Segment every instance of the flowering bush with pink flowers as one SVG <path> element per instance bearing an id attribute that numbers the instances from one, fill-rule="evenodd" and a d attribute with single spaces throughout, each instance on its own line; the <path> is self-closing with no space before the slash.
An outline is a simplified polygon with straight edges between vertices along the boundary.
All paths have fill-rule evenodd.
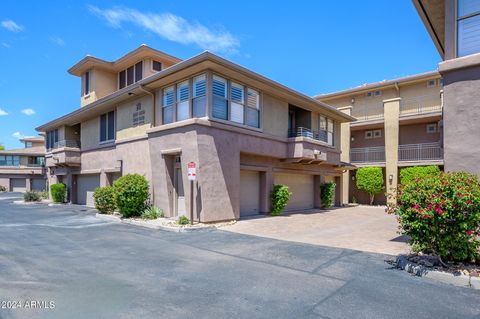
<path id="1" fill-rule="evenodd" d="M 477 176 L 462 172 L 452 172 L 416 179 L 404 185 L 401 185 L 397 191 L 397 197 L 396 204 L 389 206 L 388 211 L 398 217 L 402 233 L 411 237 L 410 241 L 415 251 L 437 255 L 446 260 L 480 262 L 480 182 Z"/>

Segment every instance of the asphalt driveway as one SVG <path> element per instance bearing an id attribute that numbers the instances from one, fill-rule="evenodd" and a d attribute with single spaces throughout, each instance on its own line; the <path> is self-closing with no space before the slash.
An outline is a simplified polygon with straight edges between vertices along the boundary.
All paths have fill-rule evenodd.
<path id="1" fill-rule="evenodd" d="M 0 309 L 0 318 L 477 318 L 480 314 L 480 292 L 451 286 L 411 276 L 404 272 L 392 269 L 384 261 L 385 255 L 276 240 L 223 231 L 203 231 L 192 233 L 172 233 L 97 220 L 86 208 L 76 206 L 58 207 L 12 205 L 12 199 L 0 200 L 0 301 L 17 300 L 54 301 L 55 309 Z"/>
<path id="2" fill-rule="evenodd" d="M 241 220 L 233 225 L 223 228 L 225 230 L 244 234 L 303 243 L 371 252 L 394 255 L 410 252 L 405 237 L 398 234 L 398 223 L 395 216 L 387 214 L 384 206 L 355 206 L 357 207 L 334 208 L 327 210 L 320 210 L 304 212 L 286 213 L 280 216 L 273 217 L 269 216 L 263 216 Z"/>

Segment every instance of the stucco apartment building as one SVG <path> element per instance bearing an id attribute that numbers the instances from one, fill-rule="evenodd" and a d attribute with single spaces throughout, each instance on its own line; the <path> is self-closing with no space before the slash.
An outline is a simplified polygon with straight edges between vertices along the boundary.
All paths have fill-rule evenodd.
<path id="1" fill-rule="evenodd" d="M 287 184 L 293 193 L 287 210 L 308 209 L 320 206 L 319 185 L 324 181 L 334 180 L 341 185 L 341 175 L 348 164 L 342 163 L 340 147 L 341 125 L 355 119 L 333 107 L 293 90 L 207 51 L 184 61 L 144 45 L 114 61 L 106 61 L 89 55 L 69 69 L 69 73 L 81 79 L 80 108 L 41 126 L 37 130 L 46 134 L 48 179 L 50 183 L 63 182 L 68 186 L 70 202 L 92 205 L 92 193 L 96 187 L 109 185 L 122 174 L 135 173 L 144 175 L 150 181 L 152 201 L 170 217 L 186 214 L 192 204 L 197 218 L 204 222 L 237 219 L 242 216 L 268 212 L 270 208 L 270 194 L 274 184 Z M 197 163 L 197 178 L 191 203 L 186 170 L 188 162 Z M 336 199 L 340 203 L 342 194 L 338 192 Z"/>
<path id="2" fill-rule="evenodd" d="M 46 174 L 44 166 L 45 162 L 45 149 L 43 137 L 27 137 L 19 140 L 24 143 L 24 149 L 0 150 L 0 186 L 4 186 L 7 191 L 19 192 L 32 191 L 44 191 L 46 188 Z"/>
<path id="3" fill-rule="evenodd" d="M 402 168 L 412 166 L 435 165 L 443 167 L 444 163 L 443 157 L 442 86 L 442 78 L 438 72 L 434 71 L 426 73 L 368 84 L 338 92 L 316 96 L 315 98 L 336 107 L 341 111 L 356 118 L 355 122 L 342 124 L 341 133 L 341 161 L 349 162 L 358 167 L 376 166 L 382 167 L 385 179 L 384 183 L 386 191 L 396 188 L 399 180 L 399 172 Z M 368 194 L 357 190 L 355 178 L 356 170 L 350 170 L 343 174 L 342 190 L 344 203 L 357 201 L 361 203 L 369 203 Z M 376 196 L 376 204 L 383 204 L 387 201 L 383 193 Z"/>
<path id="4" fill-rule="evenodd" d="M 438 66 L 438 70 L 443 79 L 444 152 L 445 170 L 450 171 L 468 171 L 480 175 L 480 37 L 480 1 L 476 0 L 412 0 L 443 60 Z"/>

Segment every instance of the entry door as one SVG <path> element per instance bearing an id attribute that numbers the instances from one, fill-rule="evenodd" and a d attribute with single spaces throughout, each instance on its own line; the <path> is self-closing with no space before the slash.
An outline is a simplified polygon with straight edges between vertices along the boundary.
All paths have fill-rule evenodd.
<path id="1" fill-rule="evenodd" d="M 186 215 L 185 198 L 183 181 L 182 176 L 182 169 L 177 167 L 175 170 L 175 188 L 177 196 L 176 207 L 176 216 L 179 216 Z"/>

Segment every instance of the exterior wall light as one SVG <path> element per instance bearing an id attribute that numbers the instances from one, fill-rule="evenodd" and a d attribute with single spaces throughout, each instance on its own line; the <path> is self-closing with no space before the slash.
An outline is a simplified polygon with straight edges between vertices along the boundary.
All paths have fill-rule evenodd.
<path id="1" fill-rule="evenodd" d="M 393 174 L 390 174 L 389 177 L 389 184 L 391 185 L 393 181 Z"/>

